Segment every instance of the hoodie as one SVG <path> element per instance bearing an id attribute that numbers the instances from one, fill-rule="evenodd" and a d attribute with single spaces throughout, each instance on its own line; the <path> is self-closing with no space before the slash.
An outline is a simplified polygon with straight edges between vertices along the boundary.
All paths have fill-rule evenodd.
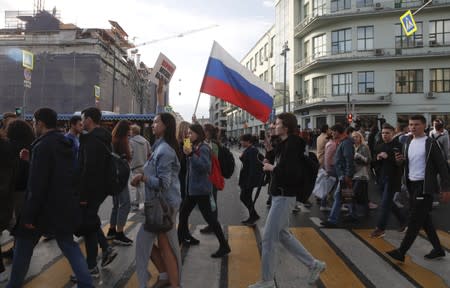
<path id="1" fill-rule="evenodd" d="M 140 172 L 138 173 L 143 173 L 143 167 L 147 160 L 151 152 L 150 144 L 149 143 L 145 138 L 140 135 L 137 135 L 130 138 L 130 144 L 132 152 L 132 158 L 130 166 L 132 171 L 135 173 Z"/>

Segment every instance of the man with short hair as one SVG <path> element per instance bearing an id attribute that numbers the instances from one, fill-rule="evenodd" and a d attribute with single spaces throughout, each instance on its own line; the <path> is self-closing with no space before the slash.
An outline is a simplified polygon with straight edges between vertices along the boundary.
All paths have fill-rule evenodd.
<path id="1" fill-rule="evenodd" d="M 339 142 L 334 158 L 334 167 L 336 176 L 338 179 L 339 183 L 336 188 L 334 194 L 334 200 L 328 219 L 322 222 L 321 225 L 328 228 L 333 228 L 337 227 L 341 210 L 341 202 L 342 198 L 341 193 L 341 188 L 345 187 L 351 189 L 352 189 L 352 183 L 353 175 L 355 170 L 354 165 L 354 148 L 353 141 L 346 132 L 344 126 L 337 124 L 331 128 L 334 138 Z"/>
<path id="2" fill-rule="evenodd" d="M 440 119 L 435 119 L 433 122 L 433 129 L 430 133 L 430 137 L 437 141 L 440 146 L 444 159 L 447 160 L 450 158 L 449 135 L 448 131 L 444 128 L 444 124 L 442 120 Z"/>
<path id="3" fill-rule="evenodd" d="M 385 230 L 391 211 L 396 217 L 400 223 L 400 227 L 399 231 L 403 232 L 406 228 L 407 221 L 406 217 L 402 212 L 400 208 L 393 204 L 394 193 L 400 191 L 401 183 L 402 170 L 400 166 L 396 161 L 395 154 L 401 152 L 401 145 L 398 139 L 394 139 L 394 129 L 389 123 L 383 123 L 381 134 L 383 142 L 376 145 L 375 150 L 376 159 L 374 163 L 375 168 L 377 171 L 376 175 L 378 176 L 377 182 L 379 191 L 381 196 L 381 209 L 376 228 L 371 234 L 371 238 L 380 238 L 385 236 Z"/>
<path id="4" fill-rule="evenodd" d="M 149 143 L 144 137 L 140 135 L 141 130 L 140 126 L 136 125 L 130 126 L 131 132 L 130 144 L 132 152 L 132 159 L 130 164 L 132 176 L 131 179 L 133 179 L 135 175 L 139 174 L 143 174 L 143 168 L 146 162 L 149 157 L 151 152 L 151 148 Z M 140 203 L 144 201 L 144 183 L 140 181 L 135 188 L 136 193 L 135 197 L 135 201 L 133 202 L 134 210 L 139 210 Z"/>
<path id="5" fill-rule="evenodd" d="M 103 253 L 101 266 L 103 267 L 110 263 L 118 255 L 115 251 L 109 248 L 102 230 L 100 226 L 101 224 L 98 214 L 100 206 L 108 195 L 106 186 L 107 182 L 107 172 L 109 168 L 109 152 L 108 147 L 111 147 L 111 143 L 112 137 L 110 132 L 100 126 L 101 112 L 97 107 L 91 107 L 82 111 L 81 116 L 83 128 L 88 132 L 80 136 L 79 162 L 80 168 L 80 205 L 82 206 L 83 222 L 77 234 L 85 238 L 86 253 L 88 266 L 91 275 L 95 278 L 99 278 L 99 271 L 97 265 L 98 244 L 102 246 Z M 72 281 L 76 280 L 72 277 Z"/>
<path id="6" fill-rule="evenodd" d="M 34 113 L 33 124 L 37 138 L 32 145 L 28 183 L 24 206 L 20 216 L 20 221 L 16 226 L 14 231 L 15 237 L 15 247 L 11 275 L 7 288 L 22 287 L 27 273 L 34 248 L 43 234 L 48 233 L 54 235 L 59 247 L 69 262 L 78 279 L 79 287 L 93 287 L 91 277 L 78 244 L 73 239 L 73 234 L 79 223 L 79 198 L 73 181 L 72 150 L 71 143 L 56 129 L 57 119 L 56 112 L 48 108 L 41 108 Z M 25 152 L 21 152 L 23 158 L 27 158 Z"/>
<path id="7" fill-rule="evenodd" d="M 447 167 L 440 150 L 436 142 L 425 134 L 426 120 L 423 115 L 415 115 L 410 118 L 409 123 L 409 129 L 412 135 L 405 144 L 403 154 L 399 153 L 396 154 L 396 160 L 404 162 L 405 167 L 404 171 L 409 193 L 410 193 L 411 210 L 408 228 L 399 248 L 394 250 L 388 251 L 387 254 L 398 261 L 404 262 L 405 255 L 412 245 L 418 235 L 419 231 L 423 228 L 433 248 L 430 252 L 423 257 L 430 260 L 440 258 L 445 256 L 445 252 L 441 245 L 437 234 L 432 222 L 432 218 L 431 213 L 432 209 L 433 193 L 440 193 L 437 176 L 439 174 L 441 182 L 441 201 L 445 203 L 450 201 L 449 178 Z"/>

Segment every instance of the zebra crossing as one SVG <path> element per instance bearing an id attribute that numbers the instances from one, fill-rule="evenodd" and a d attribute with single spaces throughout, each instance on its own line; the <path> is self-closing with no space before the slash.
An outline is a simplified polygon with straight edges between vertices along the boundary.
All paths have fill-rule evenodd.
<path id="1" fill-rule="evenodd" d="M 422 257 L 432 249 L 423 233 L 417 240 L 409 252 L 405 263 L 399 263 L 387 256 L 385 252 L 398 246 L 403 236 L 400 232 L 389 230 L 384 238 L 376 239 L 369 238 L 370 229 L 327 229 L 314 227 L 291 227 L 291 232 L 315 257 L 327 263 L 327 268 L 318 282 L 316 287 L 450 287 L 450 257 L 435 261 L 426 260 Z M 260 279 L 260 245 L 262 228 L 233 225 L 224 227 L 232 250 L 228 257 L 221 259 L 213 259 L 208 256 L 216 250 L 219 245 L 214 235 L 204 235 L 199 232 L 203 225 L 191 226 L 192 234 L 202 242 L 198 246 L 182 247 L 183 261 L 182 281 L 183 287 L 234 288 L 246 287 Z M 68 280 L 72 272 L 67 261 L 61 254 L 54 241 L 40 241 L 36 247 L 24 287 L 38 288 L 43 287 L 77 287 Z M 135 245 L 129 247 L 115 246 L 120 255 L 106 268 L 101 270 L 101 276 L 96 281 L 96 287 L 138 287 L 134 265 Z M 276 279 L 277 287 L 283 288 L 294 287 L 312 287 L 307 285 L 308 270 L 282 248 L 278 256 Z M 142 219 L 136 215 L 127 221 L 126 230 L 130 238 L 135 238 Z M 438 231 L 443 246 L 449 253 L 450 247 L 450 234 L 444 231 Z M 150 264 L 148 268 L 153 277 L 148 284 L 150 288 L 156 280 L 158 273 L 154 265 Z M 1 238 L 2 252 L 12 246 L 12 240 Z M 84 244 L 80 241 L 80 247 L 85 254 Z M 0 287 L 5 287 L 7 282 L 2 282 Z M 107 231 L 108 225 L 102 228 Z"/>

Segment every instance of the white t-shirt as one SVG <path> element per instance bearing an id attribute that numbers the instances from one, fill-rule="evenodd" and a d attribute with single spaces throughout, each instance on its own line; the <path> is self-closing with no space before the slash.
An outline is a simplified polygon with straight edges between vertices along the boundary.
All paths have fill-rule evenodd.
<path id="1" fill-rule="evenodd" d="M 413 138 L 411 142 L 408 150 L 409 172 L 408 178 L 412 181 L 419 181 L 424 180 L 425 176 L 426 160 L 426 143 L 427 135 L 419 138 Z"/>

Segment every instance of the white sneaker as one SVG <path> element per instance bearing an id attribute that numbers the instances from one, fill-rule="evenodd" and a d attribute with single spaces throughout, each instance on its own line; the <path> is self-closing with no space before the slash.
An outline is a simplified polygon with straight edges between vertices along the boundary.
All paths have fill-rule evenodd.
<path id="1" fill-rule="evenodd" d="M 249 286 L 247 287 L 250 288 L 275 288 L 275 282 L 272 280 L 268 281 L 260 281 L 256 283 Z"/>
<path id="2" fill-rule="evenodd" d="M 313 266 L 310 270 L 310 274 L 308 278 L 308 283 L 310 284 L 314 284 L 319 278 L 321 273 L 326 269 L 326 263 L 318 260 L 314 260 L 314 262 Z"/>

